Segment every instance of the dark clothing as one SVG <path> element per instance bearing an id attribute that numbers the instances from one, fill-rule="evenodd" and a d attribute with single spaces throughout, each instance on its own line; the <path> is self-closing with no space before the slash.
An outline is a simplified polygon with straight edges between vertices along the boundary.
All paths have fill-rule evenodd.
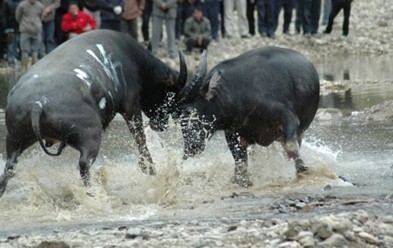
<path id="1" fill-rule="evenodd" d="M 204 18 L 205 17 L 210 21 L 211 27 L 211 35 L 213 39 L 217 40 L 219 37 L 220 19 L 219 21 L 220 11 L 220 1 L 218 0 L 204 0 L 199 6 L 201 7 Z"/>
<path id="2" fill-rule="evenodd" d="M 329 16 L 329 21 L 325 31 L 325 33 L 331 33 L 333 26 L 334 20 L 337 15 L 340 11 L 342 8 L 344 12 L 344 17 L 342 29 L 342 35 L 347 36 L 349 32 L 349 20 L 352 0 L 332 0 L 332 10 Z"/>
<path id="3" fill-rule="evenodd" d="M 275 0 L 256 0 L 258 16 L 258 30 L 261 35 L 266 35 L 269 37 L 274 37 L 275 17 Z"/>
<path id="4" fill-rule="evenodd" d="M 256 4 L 255 0 L 247 0 L 246 11 L 247 18 L 249 27 L 249 31 L 250 35 L 254 36 L 255 34 L 255 20 L 254 13 L 256 8 Z"/>
<path id="5" fill-rule="evenodd" d="M 304 28 L 303 29 L 303 33 L 306 35 L 310 35 L 317 34 L 318 32 L 320 14 L 321 6 L 321 0 L 298 0 L 297 10 L 296 29 L 297 32 L 300 33 L 300 27 Z"/>
<path id="6" fill-rule="evenodd" d="M 193 9 L 195 5 L 198 2 L 192 1 L 185 0 L 181 1 L 178 1 L 177 3 L 177 7 L 176 26 L 176 39 L 180 39 L 181 35 L 185 34 L 184 33 L 184 29 L 185 21 L 191 16 L 192 16 Z"/>
<path id="7" fill-rule="evenodd" d="M 123 9 L 124 5 L 124 4 L 123 0 L 100 0 L 101 7 L 100 11 L 101 23 L 101 29 L 109 29 L 121 32 L 121 14 L 117 15 L 114 11 L 114 7 L 117 6 L 121 6 Z"/>
<path id="8" fill-rule="evenodd" d="M 100 10 L 101 6 L 100 2 L 96 0 L 81 0 L 81 2 L 84 8 L 88 9 L 90 11 L 94 12 Z"/>
<path id="9" fill-rule="evenodd" d="M 141 31 L 145 42 L 149 41 L 149 29 L 150 19 L 152 12 L 153 4 L 153 0 L 145 0 L 145 7 L 142 14 L 142 22 Z"/>
<path id="10" fill-rule="evenodd" d="M 293 9 L 295 8 L 296 0 L 276 0 L 275 13 L 275 30 L 277 29 L 279 20 L 279 15 L 282 8 L 283 8 L 284 12 L 284 18 L 283 29 L 283 33 L 288 34 L 289 32 L 289 28 L 292 18 Z"/>
<path id="11" fill-rule="evenodd" d="M 6 0 L 2 3 L 1 10 L 1 15 L 2 30 L 4 31 L 7 29 L 13 29 L 14 31 L 18 31 L 19 29 L 19 25 L 15 17 L 16 9 L 19 3 L 23 1 L 24 0 Z"/>

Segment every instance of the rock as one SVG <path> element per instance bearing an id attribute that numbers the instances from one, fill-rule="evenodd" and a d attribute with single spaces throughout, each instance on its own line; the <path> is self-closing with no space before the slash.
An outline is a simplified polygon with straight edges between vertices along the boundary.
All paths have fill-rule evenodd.
<path id="1" fill-rule="evenodd" d="M 318 246 L 323 247 L 342 247 L 346 245 L 347 245 L 348 241 L 345 238 L 345 237 L 340 234 L 336 233 L 334 233 L 328 238 L 322 242 L 319 243 Z"/>
<path id="2" fill-rule="evenodd" d="M 385 246 L 388 247 L 393 247 L 393 237 L 389 236 L 384 236 L 383 241 Z"/>
<path id="3" fill-rule="evenodd" d="M 372 235 L 368 233 L 364 232 L 360 232 L 359 231 L 358 236 L 361 238 L 366 242 L 370 244 L 378 244 L 378 239 Z"/>
<path id="4" fill-rule="evenodd" d="M 316 228 L 316 232 L 315 230 L 316 235 L 322 239 L 326 239 L 330 237 L 333 233 L 332 226 L 326 223 L 321 223 L 323 224 L 319 224 Z"/>
<path id="5" fill-rule="evenodd" d="M 302 247 L 314 247 L 315 245 L 314 236 L 313 238 L 313 233 L 309 231 L 302 231 L 298 233 L 299 239 L 299 243 L 300 243 Z"/>
<path id="6" fill-rule="evenodd" d="M 70 248 L 72 247 L 68 244 L 64 242 L 60 241 L 44 241 L 40 243 L 36 248 Z"/>

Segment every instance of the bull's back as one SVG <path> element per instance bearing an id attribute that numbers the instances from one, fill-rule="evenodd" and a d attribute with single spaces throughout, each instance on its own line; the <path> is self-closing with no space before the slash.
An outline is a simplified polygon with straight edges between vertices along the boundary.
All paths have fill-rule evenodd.
<path id="1" fill-rule="evenodd" d="M 319 102 L 319 77 L 312 63 L 305 57 L 301 54 L 293 50 L 289 49 L 273 47 L 267 47 L 252 50 L 241 55 L 233 59 L 225 61 L 213 68 L 207 78 L 210 78 L 217 71 L 221 71 L 222 78 L 219 83 L 221 83 L 218 98 L 227 99 L 232 99 L 222 104 L 223 106 L 229 102 L 233 102 L 233 106 L 227 108 L 231 110 L 240 108 L 241 112 L 248 112 L 255 107 L 267 111 L 263 114 L 269 114 L 271 107 L 279 105 L 285 109 L 294 112 L 300 120 L 300 129 L 304 130 L 309 126 L 313 119 L 317 110 Z M 245 106 L 249 106 L 249 111 Z"/>

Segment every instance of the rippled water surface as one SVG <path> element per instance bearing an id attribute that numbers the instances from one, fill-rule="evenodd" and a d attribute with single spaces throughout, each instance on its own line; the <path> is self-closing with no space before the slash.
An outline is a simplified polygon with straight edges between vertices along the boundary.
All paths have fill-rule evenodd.
<path id="1" fill-rule="evenodd" d="M 125 124 L 117 117 L 105 134 L 100 154 L 92 168 L 93 184 L 89 190 L 82 186 L 77 165 L 79 154 L 71 148 L 67 148 L 61 157 L 52 157 L 46 156 L 38 144 L 27 150 L 19 159 L 16 176 L 10 180 L 7 190 L 0 200 L 0 233 L 29 227 L 73 225 L 80 223 L 98 223 L 108 221 L 124 221 L 142 219 L 166 214 L 169 210 L 182 209 L 210 202 L 216 202 L 237 192 L 250 192 L 256 196 L 267 196 L 282 195 L 293 192 L 309 192 L 316 194 L 322 192 L 326 185 L 331 185 L 338 192 L 352 194 L 381 194 L 393 190 L 393 141 L 393 127 L 388 123 L 367 124 L 346 122 L 340 123 L 327 123 L 314 122 L 305 135 L 305 141 L 301 151 L 306 162 L 311 168 L 311 173 L 303 178 L 296 178 L 293 162 L 287 160 L 280 145 L 275 144 L 267 148 L 253 147 L 249 150 L 250 158 L 250 174 L 255 186 L 246 190 L 231 184 L 234 163 L 222 133 L 217 133 L 208 144 L 204 153 L 195 159 L 182 161 L 182 142 L 179 128 L 173 125 L 164 133 L 157 133 L 146 127 L 147 142 L 158 172 L 156 177 L 144 175 L 137 166 L 137 156 L 135 144 Z M 315 59 L 315 64 L 321 79 L 334 82 L 343 81 L 349 84 L 348 90 L 324 93 L 321 100 L 321 107 L 340 108 L 346 116 L 385 101 L 393 100 L 393 80 L 389 72 L 392 61 L 384 57 L 377 58 Z M 6 93 L 12 86 L 15 76 L 10 74 L 0 74 L 0 109 L 5 109 Z M 3 158 L 0 168 L 2 172 L 5 162 L 5 139 L 4 112 L 0 110 L 0 153 Z M 357 185 L 356 188 L 336 178 L 338 174 Z M 361 87 L 356 87 L 357 82 L 361 83 Z"/>

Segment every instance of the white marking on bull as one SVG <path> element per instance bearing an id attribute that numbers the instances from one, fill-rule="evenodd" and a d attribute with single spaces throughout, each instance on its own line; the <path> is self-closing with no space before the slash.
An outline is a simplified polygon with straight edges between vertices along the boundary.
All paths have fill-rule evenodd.
<path id="1" fill-rule="evenodd" d="M 104 109 L 106 105 L 106 100 L 104 96 L 100 101 L 99 103 L 99 107 L 102 109 Z"/>
<path id="2" fill-rule="evenodd" d="M 85 72 L 78 68 L 74 69 L 74 72 L 78 73 L 75 75 L 82 80 L 84 82 L 85 82 L 88 87 L 89 91 L 91 88 L 91 84 L 88 80 L 89 77 L 86 72 Z"/>
<path id="3" fill-rule="evenodd" d="M 32 76 L 34 77 L 32 78 L 38 78 L 40 76 L 36 74 Z"/>
<path id="4" fill-rule="evenodd" d="M 122 85 L 124 89 L 124 92 L 126 92 L 125 86 L 126 88 L 126 86 L 122 69 L 122 63 L 113 61 L 112 56 L 111 54 L 107 54 L 102 44 L 96 44 L 97 47 L 100 53 L 100 57 L 95 54 L 91 49 L 87 50 L 87 53 L 91 55 L 102 67 L 104 71 L 110 80 L 114 83 L 114 87 L 116 92 L 118 91 L 118 86 Z M 118 71 L 119 73 L 120 75 L 118 75 Z"/>

